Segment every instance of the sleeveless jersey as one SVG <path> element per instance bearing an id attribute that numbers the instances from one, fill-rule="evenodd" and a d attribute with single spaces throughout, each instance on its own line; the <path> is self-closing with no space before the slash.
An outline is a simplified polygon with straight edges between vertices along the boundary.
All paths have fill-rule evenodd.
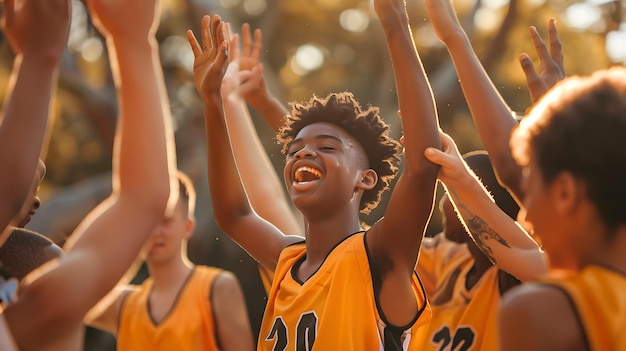
<path id="1" fill-rule="evenodd" d="M 429 301 L 432 311 L 432 317 L 427 326 L 419 329 L 412 342 L 421 350 L 445 351 L 498 350 L 498 310 L 501 299 L 499 287 L 498 268 L 494 266 L 488 269 L 474 286 L 468 290 L 466 283 L 466 277 L 474 264 L 474 260 L 466 245 L 453 242 L 446 239 L 441 235 L 434 238 L 424 245 L 424 251 L 420 252 L 420 256 L 416 270 L 420 276 L 424 273 L 431 281 L 434 290 L 429 296 Z"/>
<path id="2" fill-rule="evenodd" d="M 626 338 L 624 334 L 626 327 L 626 276 L 609 268 L 593 265 L 584 268 L 579 274 L 568 277 L 547 277 L 541 281 L 558 287 L 564 291 L 572 300 L 584 331 L 590 350 L 597 351 L 617 351 L 626 350 Z"/>
<path id="3" fill-rule="evenodd" d="M 168 314 L 159 324 L 155 324 L 148 310 L 148 301 L 153 283 L 152 278 L 147 278 L 142 284 L 139 290 L 131 292 L 126 296 L 121 309 L 117 340 L 117 351 L 172 350 L 182 351 L 187 350 L 207 351 L 218 350 L 215 333 L 216 329 L 210 298 L 212 284 L 222 270 L 216 268 L 203 266 L 196 266 L 181 290 Z"/>
<path id="4" fill-rule="evenodd" d="M 282 251 L 278 263 L 260 331 L 257 350 L 262 351 L 323 351 L 330 350 L 355 351 L 384 350 L 384 344 L 390 345 L 396 340 L 397 350 L 406 350 L 412 334 L 429 318 L 430 312 L 423 289 L 417 275 L 413 275 L 412 283 L 419 311 L 414 322 L 404 328 L 386 327 L 377 307 L 365 239 L 365 235 L 361 232 L 348 237 L 333 249 L 319 268 L 306 282 L 302 283 L 295 279 L 294 266 L 304 260 L 306 253 L 305 243 L 300 243 L 289 246 Z"/>

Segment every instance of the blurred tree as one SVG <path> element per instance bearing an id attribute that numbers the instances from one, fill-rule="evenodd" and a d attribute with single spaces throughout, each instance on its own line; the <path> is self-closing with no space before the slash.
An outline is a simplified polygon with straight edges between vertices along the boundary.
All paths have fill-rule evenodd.
<path id="1" fill-rule="evenodd" d="M 191 74 L 192 57 L 185 35 L 187 28 L 198 32 L 201 15 L 218 13 L 238 29 L 244 21 L 263 31 L 265 74 L 272 90 L 286 102 L 307 100 L 312 94 L 323 95 L 331 91 L 352 90 L 363 105 L 379 106 L 385 119 L 391 124 L 394 136 L 401 136 L 392 73 L 380 28 L 367 0 L 163 0 L 163 16 L 158 34 L 164 71 L 174 118 L 180 168 L 191 176 L 198 190 L 197 229 L 190 243 L 190 256 L 194 262 L 219 266 L 237 273 L 242 282 L 255 331 L 260 321 L 266 299 L 253 260 L 218 229 L 214 223 L 207 184 L 202 112 Z M 61 243 L 87 212 L 108 194 L 111 148 L 117 110 L 107 57 L 101 37 L 93 28 L 81 2 L 75 0 L 71 35 L 61 77 L 56 109 L 57 115 L 46 157 L 48 172 L 41 191 L 44 204 L 29 226 Z M 523 112 L 530 103 L 523 74 L 516 58 L 523 51 L 536 58 L 527 27 L 533 24 L 544 35 L 549 17 L 557 18 L 567 75 L 584 74 L 616 64 L 626 64 L 626 21 L 622 2 L 614 0 L 594 1 L 568 0 L 456 0 L 455 4 L 460 18 L 488 73 L 514 110 Z M 434 35 L 421 1 L 407 0 L 416 44 L 432 84 L 439 110 L 442 127 L 456 139 L 462 152 L 482 147 L 461 92 L 454 69 L 443 46 Z M 270 128 L 255 114 L 255 122 L 279 173 L 283 160 Z M 89 329 L 86 340 L 86 350 L 115 350 L 113 339 Z M 6 83 L 13 55 L 4 41 L 0 51 L 0 80 Z M 441 229 L 439 212 L 435 211 L 427 233 L 433 234 Z M 364 219 L 367 223 L 379 217 L 385 200 L 380 209 Z"/>

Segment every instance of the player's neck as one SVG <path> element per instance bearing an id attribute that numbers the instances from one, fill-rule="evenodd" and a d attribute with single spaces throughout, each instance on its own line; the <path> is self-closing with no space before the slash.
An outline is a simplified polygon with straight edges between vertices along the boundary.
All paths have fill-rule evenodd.
<path id="1" fill-rule="evenodd" d="M 181 256 L 166 262 L 148 264 L 149 273 L 153 280 L 153 284 L 154 288 L 159 290 L 163 288 L 169 289 L 172 286 L 177 286 L 184 281 L 193 269 L 193 264 L 187 259 Z"/>
<path id="2" fill-rule="evenodd" d="M 609 234 L 605 234 L 607 239 L 600 244 L 593 252 L 593 257 L 588 260 L 590 264 L 596 264 L 610 268 L 625 275 L 626 275 L 626 226 L 620 226 Z"/>
<path id="3" fill-rule="evenodd" d="M 332 250 L 342 241 L 349 236 L 357 232 L 362 230 L 359 218 L 350 218 L 339 216 L 334 216 L 324 219 L 320 219 L 308 223 L 306 230 L 306 239 L 307 255 L 304 266 L 311 267 L 315 270 L 324 260 Z"/>

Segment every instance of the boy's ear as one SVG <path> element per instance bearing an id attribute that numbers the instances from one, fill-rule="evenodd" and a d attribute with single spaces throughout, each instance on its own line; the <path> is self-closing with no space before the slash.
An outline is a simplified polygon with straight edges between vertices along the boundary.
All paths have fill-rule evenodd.
<path id="1" fill-rule="evenodd" d="M 357 186 L 359 188 L 365 190 L 370 190 L 374 188 L 377 183 L 378 179 L 377 173 L 372 169 L 365 169 L 361 171 L 361 173 L 360 180 Z"/>
<path id="2" fill-rule="evenodd" d="M 188 218 L 186 222 L 185 229 L 186 233 L 185 234 L 185 238 L 189 239 L 192 236 L 196 226 L 196 220 L 194 219 Z"/>
<path id="3" fill-rule="evenodd" d="M 561 172 L 554 180 L 551 187 L 551 195 L 558 211 L 563 214 L 569 213 L 573 213 L 580 204 L 585 195 L 585 188 L 570 172 Z"/>

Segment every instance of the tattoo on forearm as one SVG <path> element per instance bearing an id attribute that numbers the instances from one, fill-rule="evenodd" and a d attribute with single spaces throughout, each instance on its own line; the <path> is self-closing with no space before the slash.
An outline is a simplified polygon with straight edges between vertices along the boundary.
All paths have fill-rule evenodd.
<path id="1" fill-rule="evenodd" d="M 481 218 L 477 216 L 474 216 L 466 220 L 465 220 L 467 228 L 481 251 L 486 254 L 493 263 L 497 263 L 490 246 L 486 242 L 490 240 L 494 240 L 505 247 L 510 248 L 509 244 Z"/>
<path id="2" fill-rule="evenodd" d="M 454 200 L 458 212 L 467 229 L 482 252 L 495 264 L 498 264 L 493 254 L 493 250 L 487 242 L 490 240 L 494 240 L 501 245 L 510 248 L 508 242 L 504 239 L 481 218 L 475 215 L 465 206 L 459 201 L 455 192 L 450 189 L 447 189 L 449 194 Z"/>

